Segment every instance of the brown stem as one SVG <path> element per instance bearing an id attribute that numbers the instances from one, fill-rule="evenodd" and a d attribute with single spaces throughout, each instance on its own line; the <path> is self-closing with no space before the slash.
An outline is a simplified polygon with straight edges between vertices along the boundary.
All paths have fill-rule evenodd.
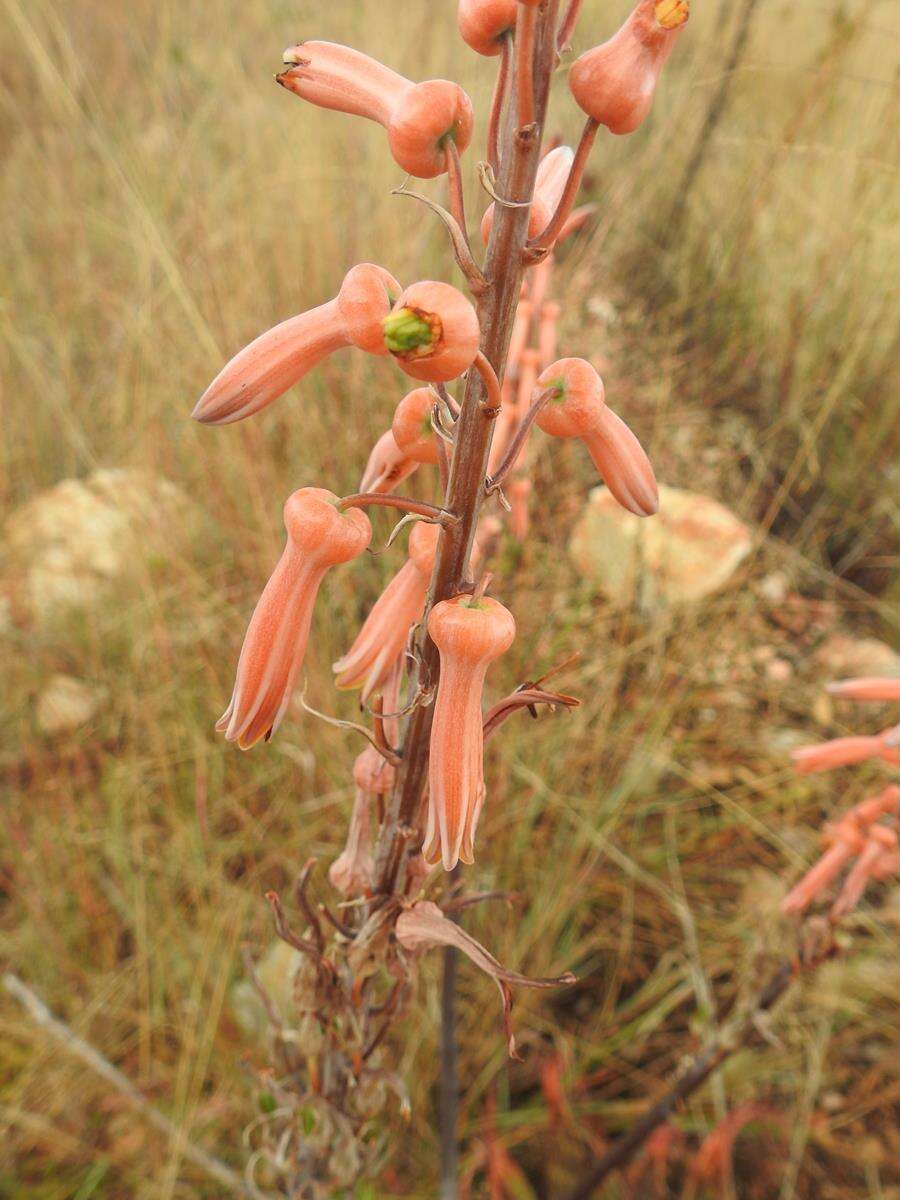
<path id="1" fill-rule="evenodd" d="M 500 155 L 500 131 L 505 100 L 509 81 L 511 51 L 512 47 L 511 36 L 507 31 L 502 37 L 498 70 L 493 91 L 487 131 L 487 161 L 495 174 L 499 171 Z"/>
<path id="2" fill-rule="evenodd" d="M 351 508 L 364 508 L 368 506 L 384 506 L 434 519 L 445 527 L 456 524 L 459 518 L 449 511 L 431 504 L 415 500 L 411 498 L 384 493 L 356 493 L 340 499 L 337 507 L 341 511 Z"/>
<path id="3" fill-rule="evenodd" d="M 506 136 L 498 180 L 498 191 L 518 206 L 497 207 L 485 259 L 485 274 L 492 285 L 477 302 L 483 353 L 496 375 L 502 375 L 523 273 L 521 256 L 527 237 L 528 215 L 540 153 L 539 130 L 526 137 L 517 136 L 516 106 L 511 103 L 506 113 Z M 445 504 L 450 511 L 459 514 L 459 523 L 445 528 L 439 543 L 427 607 L 454 595 L 469 573 L 469 559 L 483 495 L 493 420 L 485 411 L 486 386 L 478 370 L 468 372 L 465 394 L 456 426 L 455 443 Z M 433 705 L 422 705 L 414 711 L 408 724 L 396 787 L 387 802 L 385 821 L 376 859 L 376 893 L 390 895 L 405 886 L 406 852 L 416 852 L 419 840 L 402 837 L 402 831 L 415 825 L 427 775 Z M 556 0 L 551 0 L 538 19 L 535 62 L 537 121 L 543 122 L 555 57 Z M 421 683 L 426 689 L 437 684 L 440 658 L 432 640 L 422 633 L 419 650 Z"/>
<path id="4" fill-rule="evenodd" d="M 561 53 L 568 48 L 574 29 L 579 17 L 582 4 L 582 0 L 569 0 L 568 6 L 559 27 L 557 38 L 557 52 Z"/>
<path id="5" fill-rule="evenodd" d="M 435 440 L 438 458 L 438 465 L 442 491 L 442 495 L 446 497 L 449 480 L 450 461 L 447 443 L 441 435 L 435 434 Z M 439 407 L 436 403 L 432 411 L 432 423 L 435 427 L 439 426 L 440 418 Z"/>
<path id="6" fill-rule="evenodd" d="M 528 243 L 526 253 L 529 261 L 535 261 L 547 253 L 553 247 L 572 211 L 579 192 L 585 167 L 599 128 L 599 122 L 589 117 L 586 121 L 564 189 L 554 213 L 548 224 L 543 231 Z"/>
<path id="7" fill-rule="evenodd" d="M 567 1196 L 564 1200 L 587 1200 L 612 1171 L 628 1163 L 653 1132 L 671 1116 L 680 1103 L 700 1088 L 714 1071 L 736 1051 L 747 1045 L 758 1032 L 760 1016 L 768 1012 L 787 990 L 795 977 L 795 965 L 790 961 L 784 961 L 759 995 L 751 1013 L 740 1022 L 736 1029 L 725 1031 L 698 1054 L 661 1099 L 624 1135 L 603 1156 Z"/>
<path id="8" fill-rule="evenodd" d="M 486 480 L 486 494 L 490 495 L 500 487 L 514 466 L 522 447 L 535 420 L 541 410 L 557 393 L 557 389 L 552 388 L 546 390 L 534 401 L 521 421 L 502 461 L 493 475 Z"/>
<path id="9" fill-rule="evenodd" d="M 535 118 L 534 79 L 535 69 L 535 39 L 537 20 L 537 9 L 530 4 L 520 3 L 517 14 L 515 37 L 518 128 L 521 130 L 533 125 Z"/>

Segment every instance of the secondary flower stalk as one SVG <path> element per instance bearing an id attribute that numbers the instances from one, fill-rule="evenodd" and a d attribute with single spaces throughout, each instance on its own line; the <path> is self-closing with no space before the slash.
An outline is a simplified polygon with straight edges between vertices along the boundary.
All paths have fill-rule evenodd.
<path id="1" fill-rule="evenodd" d="M 440 653 L 440 673 L 430 743 L 428 815 L 423 851 L 429 862 L 440 858 L 446 871 L 452 870 L 460 859 L 468 864 L 474 860 L 474 836 L 485 794 L 483 768 L 482 693 L 487 667 L 507 650 L 514 640 L 516 625 L 511 613 L 496 600 L 462 595 L 436 604 L 428 616 L 428 631 Z"/>
<path id="2" fill-rule="evenodd" d="M 537 416 L 537 423 L 544 432 L 557 437 L 577 437 L 582 440 L 609 490 L 622 506 L 636 515 L 646 517 L 658 512 L 658 490 L 652 466 L 637 438 L 625 423 L 605 405 L 603 381 L 587 360 L 568 358 L 552 363 L 538 378 L 537 385 L 540 390 L 555 389 L 558 398 L 545 405 Z"/>
<path id="3" fill-rule="evenodd" d="M 661 72 L 689 15 L 689 0 L 641 0 L 624 24 L 610 40 L 586 52 L 573 64 L 569 76 L 569 87 L 576 102 L 588 116 L 615 134 L 627 134 L 637 129 L 650 112 Z"/>
<path id="4" fill-rule="evenodd" d="M 288 536 L 285 549 L 252 615 L 240 656 L 232 700 L 215 728 L 246 751 L 262 738 L 269 739 L 276 731 L 286 711 L 304 659 L 314 604 L 322 580 L 329 567 L 357 558 L 368 547 L 373 533 L 367 516 L 357 508 L 344 513 L 337 510 L 338 497 L 323 488 L 303 488 L 292 494 L 284 506 L 284 521 Z"/>
<path id="5" fill-rule="evenodd" d="M 276 76 L 277 82 L 301 98 L 321 107 L 361 116 L 380 124 L 386 129 L 392 155 L 403 171 L 420 178 L 434 178 L 447 170 L 446 143 L 452 139 L 461 153 L 470 143 L 473 126 L 473 110 L 468 96 L 457 84 L 444 80 L 432 80 L 415 84 L 368 56 L 343 45 L 321 41 L 308 41 L 287 49 L 284 54 L 285 71 Z"/>
<path id="6" fill-rule="evenodd" d="M 381 324 L 402 287 L 390 273 L 376 265 L 365 263 L 352 268 L 345 277 L 337 297 L 326 303 L 289 319 L 262 334 L 232 358 L 206 390 L 192 413 L 194 419 L 207 425 L 222 425 L 238 421 L 257 412 L 285 393 L 327 356 L 337 350 L 352 345 L 374 354 L 387 354 Z"/>

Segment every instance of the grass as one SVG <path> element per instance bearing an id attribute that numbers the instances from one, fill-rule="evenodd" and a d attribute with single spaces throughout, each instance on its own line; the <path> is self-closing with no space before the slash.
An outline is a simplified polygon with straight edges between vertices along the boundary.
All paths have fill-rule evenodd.
<path id="1" fill-rule="evenodd" d="M 280 545 L 282 499 L 305 483 L 349 492 L 399 393 L 391 367 L 343 352 L 260 419 L 219 431 L 186 421 L 195 398 L 232 350 L 278 319 L 330 297 L 349 264 L 376 258 L 402 279 L 447 275 L 441 231 L 389 192 L 399 181 L 375 127 L 303 108 L 271 84 L 282 46 L 308 35 L 349 41 L 417 77 L 458 77 L 484 114 L 490 73 L 453 38 L 453 5 L 411 4 L 397 29 L 376 0 L 355 3 L 0 0 L 0 332 L 0 484 L 5 512 L 61 480 L 111 466 L 139 467 L 179 483 L 194 504 L 192 520 L 140 564 L 138 579 L 84 619 L 3 633 L 0 962 L 13 968 L 196 1142 L 238 1168 L 255 1101 L 241 1059 L 265 1063 L 265 1049 L 240 1030 L 229 1000 L 244 940 L 261 949 L 272 937 L 262 892 L 286 888 L 307 856 L 331 860 L 349 807 L 347 736 L 305 717 L 289 723 L 268 750 L 238 756 L 211 735 L 228 694 L 243 624 Z M 785 883 L 811 858 L 823 816 L 860 798 L 879 772 L 800 782 L 786 768 L 786 741 L 846 729 L 848 712 L 814 703 L 823 678 L 817 648 L 836 629 L 889 638 L 895 630 L 897 144 L 890 118 L 900 60 L 900 24 L 890 3 L 762 3 L 724 108 L 687 195 L 677 190 L 719 79 L 737 16 L 723 0 L 697 6 L 645 133 L 601 142 L 591 166 L 600 219 L 559 272 L 566 352 L 606 358 L 608 392 L 649 445 L 662 480 L 715 494 L 765 534 L 734 588 L 689 612 L 613 612 L 560 552 L 592 479 L 573 446 L 540 457 L 534 538 L 501 548 L 497 584 L 522 634 L 491 682 L 497 692 L 579 648 L 584 657 L 564 683 L 586 701 L 576 715 L 509 724 L 490 750 L 490 794 L 472 886 L 520 891 L 518 907 L 475 910 L 468 925 L 505 963 L 538 975 L 574 968 L 583 981 L 568 993 L 518 997 L 517 1018 L 525 1065 L 507 1065 L 489 985 L 462 970 L 463 1165 L 473 1165 L 493 1093 L 502 1137 L 539 1195 L 556 1196 L 601 1143 L 638 1114 L 683 1053 L 747 992 L 789 935 L 775 913 Z M 898 1196 L 896 889 L 854 924 L 853 950 L 780 1012 L 775 1042 L 737 1058 L 680 1118 L 691 1148 L 732 1107 L 756 1099 L 777 1112 L 786 1134 L 754 1124 L 736 1147 L 736 1195 L 827 1200 Z M 211 1197 L 220 1193 L 104 1086 L 49 1042 L 5 995 L 0 1000 L 0 1194 L 16 1200 Z M 396 1053 L 414 1100 L 411 1127 L 391 1119 L 397 1149 L 374 1195 L 433 1196 L 436 973 L 430 966 Z M 386 554 L 335 578 L 317 625 L 308 685 L 314 704 L 350 715 L 351 702 L 329 693 L 330 669 L 396 561 Z M 106 687 L 110 700 L 87 731 L 50 740 L 35 730 L 34 698 L 58 670 Z M 539 1064 L 562 1053 L 572 1123 L 554 1128 L 538 1087 Z M 576 50 L 605 35 L 625 6 L 587 3 Z M 575 137 L 579 123 L 560 77 L 556 110 L 560 135 Z M 762 581 L 778 571 L 794 597 L 779 602 Z M 772 655 L 789 665 L 786 680 L 772 678 Z"/>

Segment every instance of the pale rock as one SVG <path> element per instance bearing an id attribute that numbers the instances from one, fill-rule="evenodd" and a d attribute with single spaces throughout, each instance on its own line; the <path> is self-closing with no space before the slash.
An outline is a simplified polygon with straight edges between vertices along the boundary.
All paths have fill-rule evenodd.
<path id="1" fill-rule="evenodd" d="M 50 736 L 71 731 L 88 723 L 101 707 L 107 697 L 104 689 L 90 686 L 75 678 L 64 674 L 53 675 L 38 696 L 35 707 L 37 724 L 41 732 Z"/>
<path id="2" fill-rule="evenodd" d="M 84 481 L 69 479 L 33 497 L 7 519 L 0 548 L 0 630 L 4 623 L 2 611 L 7 613 L 6 622 L 42 628 L 75 611 L 90 610 L 109 595 L 112 585 L 126 578 L 141 579 L 151 557 L 176 545 L 191 505 L 184 493 L 171 482 L 138 469 L 109 469 L 97 471 Z"/>
<path id="3" fill-rule="evenodd" d="M 595 488 L 572 534 L 569 549 L 571 557 L 586 579 L 593 582 L 614 604 L 627 605 L 635 600 L 648 605 L 693 603 L 724 588 L 752 549 L 752 531 L 722 504 L 707 496 L 671 487 L 659 486 L 660 507 L 657 516 L 640 518 L 622 509 L 605 487 Z"/>
<path id="4" fill-rule="evenodd" d="M 900 676 L 900 655 L 886 643 L 873 638 L 856 638 L 843 634 L 835 634 L 827 639 L 819 648 L 816 654 L 817 665 L 832 679 L 873 676 L 892 677 Z"/>
<path id="5" fill-rule="evenodd" d="M 307 961 L 300 952 L 279 938 L 271 943 L 267 951 L 256 965 L 256 978 L 285 1024 L 295 1023 L 297 1016 L 297 1007 L 294 1001 L 294 984 L 299 969 Z M 246 1033 L 255 1036 L 261 1036 L 270 1030 L 271 1023 L 262 1001 L 251 979 L 244 979 L 234 985 L 231 995 L 231 1008 L 238 1022 Z"/>

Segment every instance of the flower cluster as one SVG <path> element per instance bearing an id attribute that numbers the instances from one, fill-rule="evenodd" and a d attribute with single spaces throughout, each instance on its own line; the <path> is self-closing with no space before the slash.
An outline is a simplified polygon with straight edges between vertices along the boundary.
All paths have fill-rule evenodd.
<path id="1" fill-rule="evenodd" d="M 825 827 L 822 839 L 826 851 L 785 898 L 781 909 L 788 914 L 800 914 L 827 892 L 845 869 L 849 867 L 842 886 L 829 909 L 829 921 L 836 923 L 856 908 L 870 882 L 887 879 L 900 870 L 898 847 L 897 819 L 900 814 L 900 786 L 890 785 L 881 792 L 857 804 L 838 821 Z M 845 737 L 796 750 L 793 755 L 795 766 L 800 773 L 809 774 L 874 760 L 900 764 L 900 726 L 894 726 L 874 736 Z M 855 700 L 884 702 L 900 700 L 900 679 L 868 677 L 839 681 L 829 685 L 828 691 L 836 697 Z"/>

